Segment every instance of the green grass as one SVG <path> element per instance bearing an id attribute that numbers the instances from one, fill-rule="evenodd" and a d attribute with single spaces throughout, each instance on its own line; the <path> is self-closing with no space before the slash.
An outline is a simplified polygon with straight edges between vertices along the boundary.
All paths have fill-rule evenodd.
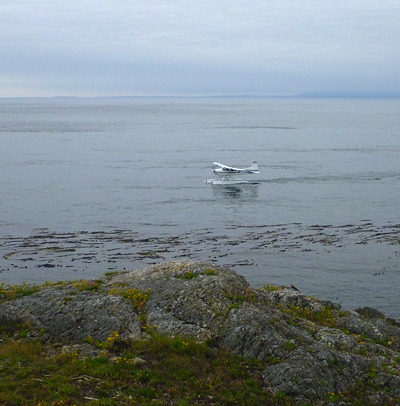
<path id="1" fill-rule="evenodd" d="M 263 290 L 270 291 L 279 291 L 283 290 L 283 288 L 279 286 L 269 284 L 268 282 L 267 284 L 265 284 L 262 288 Z"/>
<path id="2" fill-rule="evenodd" d="M 204 275 L 213 276 L 218 274 L 218 271 L 216 269 L 210 268 L 205 270 L 201 273 Z"/>
<path id="3" fill-rule="evenodd" d="M 138 289 L 134 289 L 123 287 L 118 286 L 108 291 L 108 294 L 113 295 L 117 295 L 122 297 L 128 300 L 139 314 L 140 314 L 142 310 L 150 295 L 151 291 L 150 289 L 145 290 L 147 291 L 142 291 Z"/>
<path id="4" fill-rule="evenodd" d="M 233 355 L 225 350 L 217 349 L 213 342 L 199 343 L 193 340 L 180 337 L 168 337 L 153 333 L 150 339 L 134 341 L 128 346 L 111 345 L 119 338 L 116 332 L 110 334 L 110 343 L 103 346 L 106 351 L 99 350 L 99 355 L 92 358 L 84 358 L 78 353 L 62 353 L 59 349 L 25 338 L 16 340 L 18 333 L 16 326 L 13 330 L 13 337 L 1 335 L 0 350 L 0 405 L 5 406 L 23 405 L 27 406 L 136 405 L 255 405 L 290 405 L 290 401 L 280 399 L 264 388 L 261 374 L 265 365 L 258 360 L 247 360 Z M 139 357 L 146 362 L 136 363 Z"/>
<path id="5" fill-rule="evenodd" d="M 103 281 L 99 280 L 78 280 L 73 283 L 73 287 L 78 290 L 81 291 L 98 291 Z"/>
<path id="6" fill-rule="evenodd" d="M 9 300 L 13 300 L 22 297 L 30 295 L 39 291 L 45 287 L 50 286 L 56 286 L 65 285 L 68 283 L 63 281 L 55 282 L 46 281 L 45 283 L 41 285 L 29 284 L 25 282 L 21 284 L 9 284 L 3 283 L 5 282 L 0 283 L 0 303 L 2 303 Z"/>
<path id="7" fill-rule="evenodd" d="M 198 277 L 199 275 L 191 271 L 186 271 L 186 272 L 179 274 L 175 275 L 176 278 L 180 279 L 184 279 L 188 280 L 193 279 Z"/>
<path id="8" fill-rule="evenodd" d="M 25 283 L 17 285 L 9 285 L 4 283 L 0 283 L 0 303 L 10 300 L 16 299 L 16 298 L 25 296 L 30 295 L 40 290 L 41 288 L 35 285 L 32 285 Z"/>

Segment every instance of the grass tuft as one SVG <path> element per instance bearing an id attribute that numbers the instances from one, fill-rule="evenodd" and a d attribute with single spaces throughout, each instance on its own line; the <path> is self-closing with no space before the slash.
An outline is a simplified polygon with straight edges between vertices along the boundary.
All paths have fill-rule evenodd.
<path id="1" fill-rule="evenodd" d="M 108 294 L 113 295 L 117 295 L 122 297 L 128 300 L 139 314 L 141 312 L 148 299 L 151 292 L 150 288 L 144 291 L 137 289 L 128 288 L 120 287 L 116 287 L 109 290 Z"/>

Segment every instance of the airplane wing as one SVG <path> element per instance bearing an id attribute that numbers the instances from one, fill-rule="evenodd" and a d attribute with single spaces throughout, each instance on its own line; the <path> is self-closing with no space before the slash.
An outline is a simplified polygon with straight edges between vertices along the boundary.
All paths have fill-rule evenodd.
<path id="1" fill-rule="evenodd" d="M 213 162 L 213 166 L 214 165 L 218 166 L 222 168 L 224 167 L 228 167 L 225 165 L 217 162 Z"/>
<path id="2" fill-rule="evenodd" d="M 239 171 L 239 169 L 228 166 L 217 162 L 213 162 L 214 165 L 218 166 L 223 169 L 230 171 L 231 170 L 235 171 Z"/>

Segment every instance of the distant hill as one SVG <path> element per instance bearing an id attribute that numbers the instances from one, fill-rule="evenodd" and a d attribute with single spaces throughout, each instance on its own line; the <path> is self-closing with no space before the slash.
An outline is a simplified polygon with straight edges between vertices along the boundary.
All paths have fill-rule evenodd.
<path id="1" fill-rule="evenodd" d="M 395 99 L 400 98 L 400 92 L 387 93 L 383 92 L 367 92 L 369 91 L 361 92 L 331 92 L 317 91 L 315 92 L 308 92 L 300 94 L 294 97 L 301 98 L 370 98 Z"/>

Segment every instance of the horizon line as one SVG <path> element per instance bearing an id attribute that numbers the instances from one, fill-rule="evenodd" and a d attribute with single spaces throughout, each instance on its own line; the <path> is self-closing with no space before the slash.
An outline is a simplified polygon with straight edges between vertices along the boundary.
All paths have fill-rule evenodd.
<path id="1" fill-rule="evenodd" d="M 400 99 L 400 93 L 368 92 L 321 92 L 307 92 L 296 94 L 272 94 L 268 95 L 252 94 L 159 94 L 147 95 L 143 94 L 135 95 L 64 95 L 42 96 L 0 96 L 0 99 L 87 99 L 102 98 L 106 99 L 141 98 L 176 98 L 198 99 L 207 98 L 237 98 L 260 99 L 297 99 L 301 98 L 316 99 Z"/>

